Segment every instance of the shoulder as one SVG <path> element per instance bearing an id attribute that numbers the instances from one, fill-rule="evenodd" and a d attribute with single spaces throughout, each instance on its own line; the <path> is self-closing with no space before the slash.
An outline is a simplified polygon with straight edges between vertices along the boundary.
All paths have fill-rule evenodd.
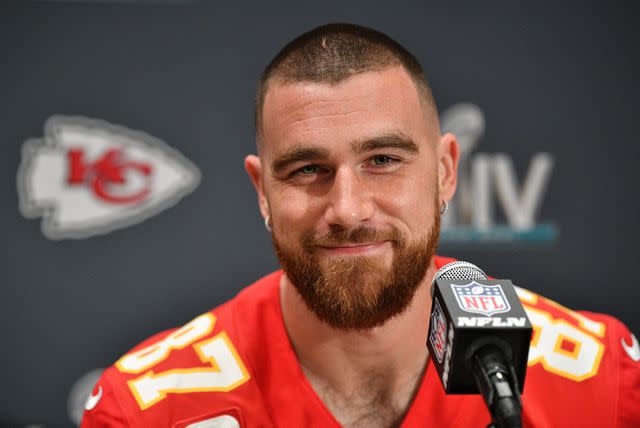
<path id="1" fill-rule="evenodd" d="M 225 417 L 227 421 L 237 420 L 238 424 L 268 426 L 268 414 L 262 403 L 260 392 L 254 381 L 255 338 L 263 327 L 257 322 L 277 306 L 277 285 L 280 275 L 276 272 L 263 278 L 240 292 L 235 298 L 216 308 L 195 318 L 182 326 L 152 336 L 135 347 L 107 369 L 95 387 L 93 396 L 101 400 L 86 410 L 82 427 L 113 426 L 146 426 L 167 425 L 168 421 L 180 428 L 183 421 L 191 423 Z"/>
<path id="2" fill-rule="evenodd" d="M 571 423 L 577 425 L 592 423 L 596 420 L 617 421 L 618 426 L 637 426 L 640 421 L 640 410 L 637 405 L 640 400 L 640 351 L 635 337 L 623 323 L 611 316 L 592 312 L 572 310 L 552 300 L 518 287 L 517 292 L 534 328 L 529 355 L 527 376 L 524 393 L 525 409 L 535 419 L 543 414 L 554 414 L 556 420 L 564 415 L 571 415 Z M 575 416 L 585 418 L 581 424 Z"/>

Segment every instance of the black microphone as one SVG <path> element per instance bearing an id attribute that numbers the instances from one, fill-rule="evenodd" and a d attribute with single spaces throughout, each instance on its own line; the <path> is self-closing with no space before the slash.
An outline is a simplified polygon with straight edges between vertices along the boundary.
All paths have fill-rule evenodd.
<path id="1" fill-rule="evenodd" d="M 489 280 L 483 271 L 471 263 L 459 261 L 447 264 L 436 272 L 431 291 L 433 297 L 427 345 L 432 359 L 447 394 L 482 394 L 492 417 L 492 424 L 498 428 L 522 427 L 521 416 L 522 404 L 520 398 L 524 384 L 532 327 L 510 280 L 501 279 Z"/>

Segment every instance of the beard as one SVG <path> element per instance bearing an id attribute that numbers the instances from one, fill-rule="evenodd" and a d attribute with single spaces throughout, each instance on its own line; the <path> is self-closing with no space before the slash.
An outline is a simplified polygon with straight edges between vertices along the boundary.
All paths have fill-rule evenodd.
<path id="1" fill-rule="evenodd" d="M 272 235 L 273 244 L 284 271 L 307 306 L 318 318 L 332 327 L 344 330 L 368 330 L 382 325 L 390 319 L 404 312 L 409 306 L 426 273 L 438 245 L 440 230 L 440 213 L 436 204 L 436 214 L 432 228 L 414 243 L 408 243 L 397 228 L 378 230 L 367 226 L 349 231 L 339 231 L 321 235 L 310 233 L 302 236 L 300 248 L 289 248 Z M 389 241 L 393 249 L 393 257 L 389 268 L 383 255 L 373 256 L 328 257 L 324 260 L 317 259 L 316 252 L 319 246 L 336 246 L 377 242 Z"/>

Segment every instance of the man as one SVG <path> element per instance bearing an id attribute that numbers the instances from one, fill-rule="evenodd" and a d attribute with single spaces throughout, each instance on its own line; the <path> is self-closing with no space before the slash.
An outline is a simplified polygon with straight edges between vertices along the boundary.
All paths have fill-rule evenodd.
<path id="1" fill-rule="evenodd" d="M 441 215 L 454 193 L 459 152 L 454 135 L 440 135 L 437 112 L 427 80 L 417 60 L 396 42 L 373 30 L 351 25 L 334 24 L 320 27 L 295 39 L 276 56 L 263 74 L 257 94 L 256 117 L 257 156 L 248 156 L 244 165 L 258 193 L 259 206 L 283 269 L 258 281 L 229 302 L 175 330 L 156 335 L 135 348 L 105 372 L 88 401 L 82 426 L 189 427 L 389 427 L 448 426 L 485 427 L 491 420 L 480 396 L 445 396 L 425 347 L 431 303 L 429 287 L 436 270 L 450 260 L 435 256 Z M 577 313 L 525 290 L 520 293 L 535 328 L 524 395 L 523 419 L 526 426 L 640 426 L 640 357 L 635 339 L 619 321 L 603 315 Z"/>

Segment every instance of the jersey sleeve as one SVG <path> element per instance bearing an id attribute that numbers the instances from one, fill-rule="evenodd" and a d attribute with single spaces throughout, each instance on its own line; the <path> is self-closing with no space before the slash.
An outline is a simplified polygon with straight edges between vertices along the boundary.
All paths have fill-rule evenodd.
<path id="1" fill-rule="evenodd" d="M 122 394 L 123 375 L 119 374 L 115 365 L 106 369 L 96 384 L 85 406 L 85 410 L 81 422 L 80 428 L 114 428 L 131 427 L 136 425 L 127 416 L 126 408 L 118 394 Z M 163 338 L 176 329 L 171 329 L 156 334 L 137 345 L 130 352 L 141 349 Z M 127 408 L 131 411 L 131 405 Z M 116 387 L 120 384 L 120 388 Z"/>
<path id="2" fill-rule="evenodd" d="M 620 378 L 619 401 L 619 417 L 618 426 L 623 428 L 640 427 L 640 347 L 637 339 L 634 334 L 630 332 L 624 324 L 617 322 L 618 333 L 616 337 L 622 350 L 620 354 Z"/>
<path id="3" fill-rule="evenodd" d="M 104 372 L 88 400 L 81 428 L 112 427 L 162 427 L 183 428 L 201 426 L 270 426 L 269 414 L 261 398 L 260 391 L 243 360 L 244 353 L 234 345 L 239 342 L 227 312 L 219 310 L 218 314 L 208 312 L 197 317 L 181 327 L 160 333 L 142 342 L 122 357 Z"/>
<path id="4" fill-rule="evenodd" d="M 91 395 L 87 401 L 80 428 L 104 428 L 108 427 L 113 428 L 129 427 L 130 426 L 119 403 L 113 388 L 107 378 L 107 370 L 101 377 L 94 387 Z"/>

